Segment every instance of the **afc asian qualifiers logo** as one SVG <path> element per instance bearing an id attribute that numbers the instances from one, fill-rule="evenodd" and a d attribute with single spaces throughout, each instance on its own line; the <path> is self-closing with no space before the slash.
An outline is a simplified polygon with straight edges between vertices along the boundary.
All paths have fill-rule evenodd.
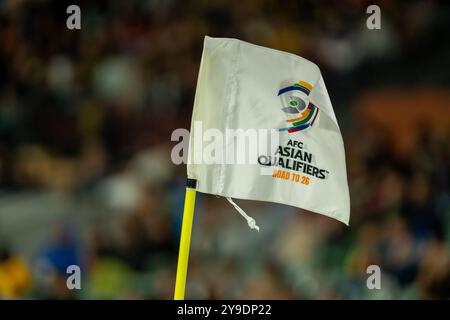
<path id="1" fill-rule="evenodd" d="M 300 81 L 298 82 L 284 87 L 279 90 L 278 95 L 281 99 L 282 105 L 282 111 L 286 114 L 288 127 L 277 129 L 280 131 L 287 131 L 290 133 L 305 130 L 313 125 L 317 117 L 319 110 L 316 106 L 309 101 L 309 95 L 313 87 L 308 83 L 304 81 Z"/>

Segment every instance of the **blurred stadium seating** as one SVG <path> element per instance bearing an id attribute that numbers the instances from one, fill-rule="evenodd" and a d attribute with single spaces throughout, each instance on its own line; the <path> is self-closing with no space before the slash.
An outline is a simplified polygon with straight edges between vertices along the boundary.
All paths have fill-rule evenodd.
<path id="1" fill-rule="evenodd" d="M 365 8 L 374 1 L 266 1 L 186 0 L 71 1 L 82 7 L 82 30 L 72 32 L 65 27 L 67 2 L 63 1 L 0 0 L 0 299 L 172 299 L 184 193 L 185 167 L 171 164 L 171 132 L 176 128 L 188 128 L 204 35 L 232 37 L 298 54 L 317 63 L 321 68 L 344 135 L 352 204 L 351 228 L 323 216 L 280 205 L 247 201 L 239 203 L 256 218 L 263 232 L 252 232 L 224 199 L 203 195 L 198 196 L 186 298 L 207 299 L 381 299 L 450 298 L 450 7 L 437 1 L 376 1 L 382 9 L 382 30 L 367 30 Z M 72 263 L 82 266 L 82 291 L 66 289 L 66 267 Z M 383 271 L 381 291 L 366 289 L 366 266 L 377 263 Z"/>

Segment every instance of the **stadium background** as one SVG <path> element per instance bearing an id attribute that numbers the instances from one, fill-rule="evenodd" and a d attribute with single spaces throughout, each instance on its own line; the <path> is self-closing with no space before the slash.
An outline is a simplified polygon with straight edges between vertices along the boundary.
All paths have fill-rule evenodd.
<path id="1" fill-rule="evenodd" d="M 233 37 L 301 55 L 320 65 L 344 136 L 352 204 L 351 228 L 325 217 L 286 206 L 256 202 L 239 202 L 256 219 L 263 231 L 255 234 L 224 199 L 200 194 L 197 200 L 186 298 L 209 299 L 223 298 L 314 299 L 373 299 L 450 298 L 450 90 L 450 7 L 434 1 L 378 1 L 382 15 L 382 30 L 367 30 L 365 10 L 373 1 L 205 1 L 144 0 L 112 1 L 48 1 L 2 0 L 0 8 L 0 297 L 8 299 L 78 298 L 119 299 L 172 299 L 185 183 L 185 166 L 175 166 L 170 162 L 171 132 L 176 128 L 188 128 L 204 35 Z M 82 7 L 81 31 L 68 31 L 65 25 L 67 5 L 74 3 Z M 73 264 L 82 266 L 82 291 L 66 289 L 66 266 Z M 366 289 L 366 266 L 377 263 L 382 269 L 382 290 Z"/>

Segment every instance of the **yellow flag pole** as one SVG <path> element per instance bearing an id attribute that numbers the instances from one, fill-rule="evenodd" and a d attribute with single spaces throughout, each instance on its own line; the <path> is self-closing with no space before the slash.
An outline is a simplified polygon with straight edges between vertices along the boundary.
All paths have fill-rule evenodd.
<path id="1" fill-rule="evenodd" d="M 184 300 L 189 256 L 190 244 L 193 221 L 195 204 L 196 194 L 196 188 L 197 180 L 187 178 L 185 200 L 181 233 L 179 251 L 178 262 L 175 285 L 174 300 Z"/>

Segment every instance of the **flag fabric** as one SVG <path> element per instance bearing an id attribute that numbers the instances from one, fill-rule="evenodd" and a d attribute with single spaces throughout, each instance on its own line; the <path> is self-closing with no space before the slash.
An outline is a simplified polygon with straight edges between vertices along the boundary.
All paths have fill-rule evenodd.
<path id="1" fill-rule="evenodd" d="M 317 65 L 297 55 L 255 45 L 236 39 L 205 37 L 192 117 L 187 170 L 188 178 L 197 180 L 197 191 L 230 198 L 266 201 L 290 205 L 331 217 L 349 225 L 350 201 L 347 180 L 344 146 L 339 126 L 321 73 Z M 205 140 L 204 133 L 211 129 L 224 134 L 229 130 L 254 130 L 267 129 L 277 133 L 276 145 L 265 151 L 251 146 L 244 151 L 256 162 L 239 164 L 222 160 L 214 162 L 195 161 L 203 157 L 209 142 L 213 143 L 214 134 Z M 235 146 L 234 140 L 226 139 L 222 143 L 220 152 L 226 153 Z"/>

